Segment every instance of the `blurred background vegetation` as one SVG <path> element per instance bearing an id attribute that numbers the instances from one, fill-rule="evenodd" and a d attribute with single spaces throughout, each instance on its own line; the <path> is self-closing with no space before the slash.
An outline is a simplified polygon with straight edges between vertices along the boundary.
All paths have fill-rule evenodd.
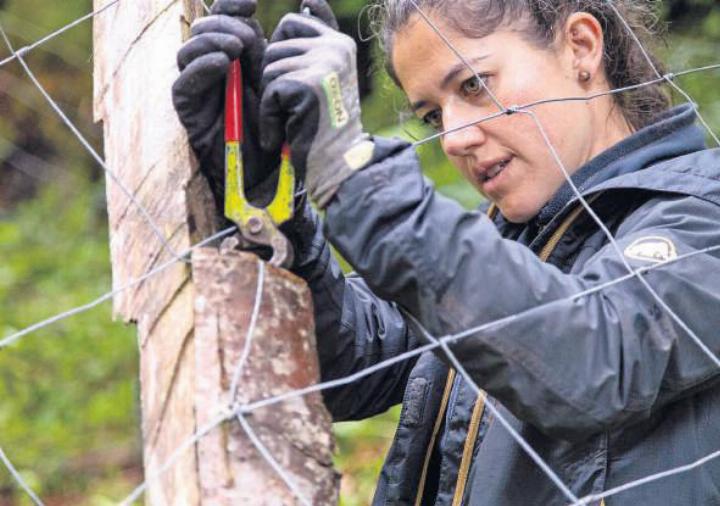
<path id="1" fill-rule="evenodd" d="M 142 479 L 138 405 L 137 352 L 134 330 L 112 322 L 109 303 L 29 336 L 0 353 L 0 446 L 49 505 L 105 505 L 122 497 Z M 102 173 L 67 130 L 24 75 L 16 61 L 0 67 L 0 338 L 42 319 L 95 298 L 110 289 L 109 254 Z M 85 22 L 28 54 L 26 60 L 50 93 L 95 147 L 102 150 L 101 129 L 92 122 L 92 70 L 91 23 Z M 359 39 L 365 126 L 373 133 L 419 138 L 427 133 L 415 122 L 407 119 L 403 98 L 384 74 L 376 45 L 368 39 L 367 16 L 358 16 L 367 3 L 360 0 L 331 0 L 345 31 Z M 394 430 L 398 409 L 364 422 L 335 424 L 338 441 L 337 466 L 344 472 L 342 504 L 349 506 L 368 505 L 384 453 Z M 667 45 L 661 49 L 673 71 L 720 62 L 720 8 L 715 0 L 673 0 L 661 4 L 661 19 L 671 22 Z M 0 21 L 16 47 L 27 45 L 92 10 L 91 0 L 0 0 Z M 479 197 L 463 183 L 434 143 L 421 148 L 425 169 L 440 191 L 469 206 L 477 205 Z M 694 97 L 716 131 L 720 130 L 720 70 L 685 76 L 679 83 Z M 4 469 L 0 467 L 0 506 L 28 503 Z M 264 25 L 271 27 L 281 14 L 298 7 L 292 0 L 260 1 Z M 0 59 L 10 54 L 2 47 Z"/>

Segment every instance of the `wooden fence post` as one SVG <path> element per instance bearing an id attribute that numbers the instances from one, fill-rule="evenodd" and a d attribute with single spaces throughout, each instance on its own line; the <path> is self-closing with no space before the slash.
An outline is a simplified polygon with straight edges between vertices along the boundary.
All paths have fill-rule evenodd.
<path id="1" fill-rule="evenodd" d="M 170 88 L 177 75 L 175 56 L 192 19 L 202 14 L 200 0 L 121 0 L 94 18 L 95 119 L 103 122 L 106 164 L 146 209 L 175 252 L 180 252 L 217 231 L 215 209 L 205 178 L 201 177 L 171 103 Z M 209 248 L 195 249 L 191 264 L 179 262 L 133 288 L 118 294 L 114 300 L 114 315 L 137 325 L 140 354 L 142 427 L 145 473 L 150 477 L 189 436 L 229 400 L 228 372 L 242 348 L 255 293 L 257 262 L 252 255 Z M 236 422 L 228 422 L 206 436 L 147 488 L 146 502 L 153 505 L 296 504 L 271 467 L 262 461 Z M 260 317 L 238 400 L 251 400 L 319 381 L 309 296 L 301 281 L 285 272 L 267 268 Z M 310 504 L 336 504 L 338 479 L 331 462 L 332 440 L 329 417 L 318 394 L 264 409 L 246 418 L 280 464 L 284 466 Z M 106 180 L 114 288 L 124 285 L 174 257 L 115 182 Z M 94 0 L 95 11 L 104 7 L 111 0 Z"/>
<path id="2" fill-rule="evenodd" d="M 206 423 L 215 415 L 211 409 L 219 404 L 228 404 L 233 377 L 241 358 L 253 310 L 257 283 L 261 282 L 262 294 L 256 326 L 250 337 L 250 352 L 242 370 L 235 402 L 246 403 L 315 384 L 319 377 L 311 302 L 307 287 L 290 273 L 266 265 L 261 277 L 258 258 L 246 253 L 206 249 L 193 256 L 193 271 L 198 295 L 196 299 L 196 342 L 198 371 L 203 371 L 203 386 L 198 388 L 196 406 L 199 426 Z M 306 500 L 307 505 L 336 505 L 339 477 L 332 468 L 332 441 L 330 420 L 319 393 L 261 408 L 248 415 L 246 419 Z M 203 439 L 198 446 L 203 497 L 213 504 L 230 506 L 240 504 L 284 505 L 299 504 L 287 486 L 253 447 L 236 422 Z"/>

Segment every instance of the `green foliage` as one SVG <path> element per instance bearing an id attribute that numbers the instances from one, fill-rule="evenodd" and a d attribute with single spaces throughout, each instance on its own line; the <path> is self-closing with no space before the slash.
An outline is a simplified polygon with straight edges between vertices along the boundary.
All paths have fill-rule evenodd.
<path id="1" fill-rule="evenodd" d="M 687 69 L 696 68 L 713 63 L 720 63 L 717 49 L 720 44 L 720 34 L 715 38 L 701 34 L 691 33 L 683 33 L 674 35 L 666 58 L 668 69 L 672 71 L 681 71 Z M 675 81 L 699 106 L 699 111 L 707 121 L 714 132 L 720 132 L 720 76 L 720 69 L 689 74 L 678 77 Z M 688 100 L 676 90 L 672 90 L 675 103 L 682 103 Z M 720 8 L 714 17 L 718 24 L 718 30 L 720 30 Z M 709 135 L 707 139 L 709 145 L 714 145 Z"/>
<path id="2" fill-rule="evenodd" d="M 337 439 L 338 451 L 335 463 L 337 468 L 343 472 L 340 506 L 364 506 L 370 503 L 389 440 L 389 436 L 393 434 L 396 426 L 400 411 L 399 405 L 386 413 L 362 422 L 346 422 L 334 424 L 334 431 Z"/>
<path id="3" fill-rule="evenodd" d="M 116 475 L 123 466 L 139 463 L 139 422 L 137 414 L 137 353 L 133 330 L 111 322 L 110 305 L 106 303 L 87 313 L 70 318 L 29 335 L 0 352 L 0 445 L 36 490 L 47 497 L 74 497 L 72 504 L 87 503 L 78 496 L 101 498 L 87 487 L 123 483 L 125 491 L 130 487 Z M 93 299 L 111 289 L 103 184 L 97 182 L 100 170 L 30 82 L 17 61 L 0 68 L 0 161 L 0 226 L 0 337 Z M 91 23 L 85 22 L 27 54 L 26 59 L 32 71 L 92 144 L 100 145 L 100 130 L 92 121 L 92 77 Z M 92 0 L 61 2 L 8 0 L 0 21 L 16 48 L 26 46 L 92 10 Z M 12 160 L 20 156 L 31 159 L 25 177 L 30 182 L 10 191 L 20 175 Z M 0 504 L 17 489 L 4 468 L 0 468 Z M 24 493 L 15 494 L 24 505 Z"/>
<path id="4" fill-rule="evenodd" d="M 118 448 L 137 449 L 137 415 L 136 398 L 137 354 L 133 330 L 111 322 L 109 305 L 105 304 L 85 314 L 62 321 L 28 336 L 0 352 L 0 443 L 15 464 L 41 492 L 54 492 L 66 487 L 65 481 L 70 475 L 75 487 L 84 488 L 81 471 L 94 473 L 103 469 L 82 469 L 82 458 L 92 453 L 117 453 Z M 19 206 L 7 219 L 0 221 L 0 308 L 0 335 L 4 336 L 62 311 L 87 302 L 110 289 L 108 253 L 102 187 L 81 177 L 68 177 L 44 189 L 38 197 Z M 10 477 L 0 472 L 0 488 L 10 486 Z"/>

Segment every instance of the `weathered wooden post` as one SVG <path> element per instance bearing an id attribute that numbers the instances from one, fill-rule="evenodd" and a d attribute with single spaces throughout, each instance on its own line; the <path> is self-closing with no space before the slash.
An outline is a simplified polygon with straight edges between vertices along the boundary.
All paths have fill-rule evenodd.
<path id="1" fill-rule="evenodd" d="M 262 294 L 256 326 L 251 336 L 249 358 L 242 369 L 236 401 L 244 403 L 314 384 L 319 376 L 313 329 L 312 310 L 308 290 L 293 274 L 266 265 L 263 276 L 259 276 L 258 260 L 248 253 L 219 252 L 206 249 L 193 257 L 193 269 L 196 288 L 196 349 L 199 384 L 196 406 L 199 426 L 207 423 L 213 416 L 212 408 L 228 399 L 234 374 L 242 355 L 258 282 L 262 283 Z M 337 503 L 338 475 L 333 471 L 329 419 L 319 394 L 258 409 L 248 416 L 248 422 L 306 499 L 306 504 L 328 505 Z M 294 496 L 276 473 L 268 472 L 268 465 L 254 449 L 238 424 L 234 423 L 204 438 L 198 446 L 203 497 L 211 504 L 224 505 L 248 504 L 281 505 L 296 504 Z"/>
<path id="2" fill-rule="evenodd" d="M 104 126 L 106 164 L 147 210 L 174 252 L 180 252 L 217 231 L 215 209 L 206 181 L 199 172 L 171 103 L 170 87 L 177 74 L 175 55 L 192 19 L 202 14 L 201 0 L 122 0 L 95 18 L 94 37 L 95 85 L 95 116 Z M 208 247 L 194 250 L 191 263 L 179 262 L 130 290 L 120 293 L 114 300 L 114 315 L 137 325 L 140 354 L 142 427 L 146 477 L 155 474 L 176 448 L 193 435 L 194 431 L 232 402 L 229 393 L 232 375 L 244 344 L 255 297 L 258 260 L 249 254 Z M 145 500 L 151 505 L 299 504 L 271 467 L 260 456 L 235 420 L 220 425 L 180 458 L 175 465 L 149 484 Z M 264 273 L 264 288 L 258 321 L 236 401 L 247 402 L 318 382 L 310 297 L 302 282 L 289 273 L 268 267 Z M 329 417 L 318 394 L 271 406 L 247 416 L 247 421 L 310 504 L 336 504 L 338 479 L 331 462 L 332 440 Z M 122 286 L 174 257 L 116 183 L 108 179 L 107 191 L 114 287 Z M 93 0 L 96 11 L 111 0 Z"/>

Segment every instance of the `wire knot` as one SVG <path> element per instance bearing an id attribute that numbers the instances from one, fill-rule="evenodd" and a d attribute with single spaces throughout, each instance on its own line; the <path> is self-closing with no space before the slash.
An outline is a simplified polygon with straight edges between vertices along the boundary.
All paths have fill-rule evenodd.
<path id="1" fill-rule="evenodd" d="M 27 54 L 30 52 L 31 48 L 29 46 L 25 46 L 20 48 L 15 51 L 15 56 L 18 58 L 22 58 Z"/>
<path id="2" fill-rule="evenodd" d="M 509 116 L 516 113 L 520 111 L 520 106 L 518 105 L 513 105 L 506 107 L 504 113 Z"/>
<path id="3" fill-rule="evenodd" d="M 247 403 L 243 402 L 235 401 L 222 408 L 220 414 L 224 415 L 226 419 L 230 419 L 235 417 L 239 415 L 244 416 L 250 416 L 253 414 L 253 410 L 249 408 Z"/>

